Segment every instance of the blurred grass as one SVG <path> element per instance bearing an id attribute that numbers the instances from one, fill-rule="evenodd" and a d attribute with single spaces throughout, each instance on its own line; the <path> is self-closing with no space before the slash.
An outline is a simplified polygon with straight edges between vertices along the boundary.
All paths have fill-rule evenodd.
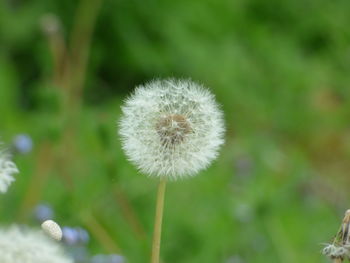
<path id="1" fill-rule="evenodd" d="M 52 204 L 60 224 L 82 225 L 89 229 L 93 239 L 89 246 L 91 253 L 114 252 L 118 247 L 130 262 L 146 262 L 149 257 L 155 201 L 156 181 L 139 174 L 122 153 L 116 129 L 122 101 L 135 86 L 156 77 L 189 77 L 210 87 L 223 107 L 227 125 L 227 142 L 218 160 L 198 177 L 170 184 L 167 190 L 162 248 L 163 262 L 220 262 L 227 263 L 252 262 L 328 262 L 320 255 L 321 243 L 329 241 L 336 231 L 343 212 L 348 208 L 348 160 L 350 152 L 349 109 L 349 73 L 350 64 L 348 18 L 350 3 L 346 1 L 263 1 L 259 0 L 237 1 L 191 0 L 167 1 L 105 0 L 99 11 L 91 44 L 82 95 L 68 94 L 54 80 L 54 63 L 47 36 L 40 30 L 40 21 L 45 14 L 55 13 L 62 24 L 62 36 L 70 43 L 79 2 L 65 0 L 34 1 L 7 0 L 0 2 L 0 133 L 2 141 L 10 142 L 17 133 L 28 133 L 34 140 L 35 150 L 29 155 L 15 157 L 21 173 L 7 195 L 1 196 L 0 217 L 2 223 L 21 222 L 34 224 L 29 213 L 38 201 Z M 110 236 L 104 239 L 99 229 Z M 86 0 L 81 6 L 92 4 Z M 67 96 L 72 100 L 66 105 Z"/>

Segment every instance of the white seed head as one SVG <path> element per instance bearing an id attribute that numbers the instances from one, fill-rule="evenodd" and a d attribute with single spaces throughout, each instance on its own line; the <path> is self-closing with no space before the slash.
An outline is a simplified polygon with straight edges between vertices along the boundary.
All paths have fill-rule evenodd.
<path id="1" fill-rule="evenodd" d="M 14 163 L 10 160 L 8 156 L 2 152 L 0 152 L 0 193 L 6 193 L 8 188 L 13 181 L 15 181 L 13 174 L 15 174 L 19 172 L 19 171 Z"/>
<path id="2" fill-rule="evenodd" d="M 212 94 L 205 87 L 188 80 L 165 79 L 153 81 L 143 86 L 137 87 L 135 91 L 126 101 L 122 109 L 123 115 L 119 124 L 119 133 L 122 139 L 123 149 L 130 160 L 145 174 L 153 176 L 164 176 L 174 178 L 193 175 L 205 168 L 217 157 L 219 148 L 224 143 L 224 126 L 223 115 Z"/>
<path id="3" fill-rule="evenodd" d="M 329 257 L 333 257 L 338 255 L 339 253 L 339 247 L 334 245 L 335 244 L 329 244 L 325 246 L 322 252 L 325 255 Z"/>
<path id="4" fill-rule="evenodd" d="M 339 246 L 332 244 L 327 244 L 322 251 L 323 254 L 331 258 L 342 258 L 349 257 L 350 255 L 349 246 L 347 245 L 339 245 Z"/>
<path id="5" fill-rule="evenodd" d="M 73 260 L 66 256 L 59 244 L 45 235 L 42 231 L 29 229 L 23 230 L 16 226 L 13 226 L 7 229 L 0 229 L 0 263 L 5 263 L 73 263 Z"/>
<path id="6" fill-rule="evenodd" d="M 41 225 L 42 228 L 44 232 L 54 239 L 58 241 L 60 241 L 62 238 L 62 231 L 60 227 L 57 223 L 52 220 L 45 220 Z"/>

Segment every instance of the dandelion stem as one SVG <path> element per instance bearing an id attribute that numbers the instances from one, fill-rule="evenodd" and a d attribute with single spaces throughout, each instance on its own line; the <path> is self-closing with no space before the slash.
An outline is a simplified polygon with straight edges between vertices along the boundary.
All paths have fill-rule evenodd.
<path id="1" fill-rule="evenodd" d="M 166 187 L 166 180 L 165 178 L 161 178 L 159 183 L 157 197 L 156 211 L 154 229 L 152 251 L 151 263 L 159 263 L 160 253 L 161 235 L 162 221 L 164 205 L 164 199 Z"/>
<path id="2" fill-rule="evenodd" d="M 331 261 L 334 263 L 341 263 L 344 261 L 340 258 L 335 258 Z"/>

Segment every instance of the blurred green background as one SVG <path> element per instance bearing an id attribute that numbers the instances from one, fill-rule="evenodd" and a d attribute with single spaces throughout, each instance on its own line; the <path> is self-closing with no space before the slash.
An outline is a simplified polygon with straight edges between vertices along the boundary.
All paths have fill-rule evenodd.
<path id="1" fill-rule="evenodd" d="M 14 154 L 14 158 L 21 172 L 7 194 L 0 196 L 0 220 L 2 224 L 18 223 L 39 226 L 33 212 L 39 203 L 52 206 L 55 220 L 63 226 L 81 226 L 89 232 L 90 243 L 67 246 L 67 250 L 87 253 L 79 262 L 90 262 L 90 256 L 98 254 L 120 254 L 130 263 L 149 262 L 157 181 L 140 174 L 127 160 L 121 149 L 116 129 L 122 100 L 138 85 L 155 78 L 170 77 L 191 78 L 209 87 L 215 94 L 225 113 L 227 127 L 226 142 L 217 161 L 207 170 L 191 179 L 170 183 L 167 188 L 161 254 L 163 263 L 190 263 L 329 262 L 321 255 L 322 243 L 331 241 L 337 230 L 344 212 L 349 207 L 350 105 L 350 60 L 349 1 L 305 0 L 264 1 L 260 0 L 179 0 L 175 1 L 135 0 L 1 0 L 0 5 L 0 135 L 7 148 L 12 149 L 17 134 L 28 134 L 33 141 L 33 150 L 27 154 Z"/>

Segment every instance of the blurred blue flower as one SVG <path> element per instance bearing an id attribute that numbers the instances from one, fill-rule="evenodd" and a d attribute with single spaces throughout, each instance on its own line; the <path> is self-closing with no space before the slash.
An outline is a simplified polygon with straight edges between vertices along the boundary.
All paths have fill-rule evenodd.
<path id="1" fill-rule="evenodd" d="M 30 136 L 26 134 L 19 134 L 13 138 L 13 147 L 15 152 L 22 154 L 25 154 L 30 153 L 33 147 L 33 142 Z"/>
<path id="2" fill-rule="evenodd" d="M 63 241 L 68 245 L 73 245 L 84 244 L 88 243 L 90 238 L 89 234 L 84 228 L 80 227 L 70 227 L 66 226 L 62 228 L 63 236 Z"/>
<path id="3" fill-rule="evenodd" d="M 49 205 L 45 204 L 40 204 L 36 206 L 34 210 L 34 215 L 35 219 L 39 221 L 40 223 L 50 219 L 53 219 L 54 215 L 53 209 Z"/>
<path id="4" fill-rule="evenodd" d="M 63 237 L 62 240 L 68 245 L 76 245 L 79 241 L 79 231 L 78 233 L 77 229 L 65 226 L 65 227 L 62 228 Z"/>
<path id="5" fill-rule="evenodd" d="M 84 244 L 88 243 L 90 238 L 89 234 L 84 228 L 79 227 L 75 229 L 78 233 L 78 241 L 82 243 L 83 244 Z"/>

